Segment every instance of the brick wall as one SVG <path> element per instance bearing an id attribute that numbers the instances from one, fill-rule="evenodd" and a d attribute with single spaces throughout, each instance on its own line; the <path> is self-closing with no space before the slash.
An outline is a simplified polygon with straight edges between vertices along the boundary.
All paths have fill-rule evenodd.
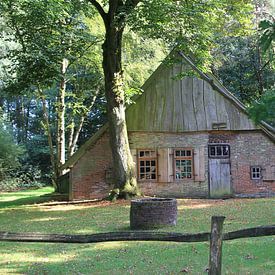
<path id="1" fill-rule="evenodd" d="M 249 133 L 243 132 L 238 134 L 233 134 L 230 141 L 231 149 L 231 167 L 233 190 L 235 194 L 268 194 L 275 193 L 275 144 L 270 141 L 266 136 L 259 132 L 251 132 Z M 251 180 L 250 169 L 251 166 L 261 166 L 263 170 L 262 169 L 263 178 L 259 180 Z"/>
<path id="2" fill-rule="evenodd" d="M 183 134 L 177 133 L 159 133 L 137 132 L 133 132 L 129 134 L 129 141 L 131 149 L 145 149 L 172 148 L 183 148 L 181 147 L 195 148 L 204 145 L 205 147 L 205 156 L 207 156 L 208 133 L 187 133 Z M 208 179 L 207 172 L 208 168 L 207 161 L 207 157 L 205 157 L 205 180 L 201 182 L 196 182 L 193 180 L 174 181 L 165 183 L 161 182 L 145 181 L 139 182 L 139 186 L 143 194 L 152 196 L 171 197 L 208 197 Z"/>
<path id="3" fill-rule="evenodd" d="M 103 198 L 107 196 L 112 186 L 106 183 L 106 173 L 111 165 L 111 149 L 110 149 L 108 133 L 104 133 L 102 137 L 98 139 L 96 143 L 80 158 L 71 170 L 70 175 L 70 183 L 71 187 L 70 198 L 71 200 Z"/>
<path id="4" fill-rule="evenodd" d="M 194 133 L 161 133 L 133 132 L 129 133 L 129 140 L 132 153 L 137 149 L 148 149 L 188 147 L 195 148 L 200 146 L 204 146 L 205 155 L 204 159 L 205 173 L 205 180 L 198 182 L 191 180 L 164 182 L 153 182 L 148 181 L 140 182 L 139 186 L 141 190 L 145 195 L 167 197 L 208 197 L 208 157 L 207 146 L 209 142 L 225 142 L 230 144 L 231 152 L 231 163 L 232 185 L 234 193 L 239 194 L 270 194 L 275 191 L 275 186 L 274 175 L 272 182 L 270 175 L 268 181 L 266 173 L 272 169 L 275 173 L 275 144 L 270 141 L 266 136 L 259 132 L 233 132 L 220 131 L 216 132 L 206 133 L 200 132 Z M 109 191 L 112 187 L 111 183 L 106 183 L 106 173 L 110 171 L 111 163 L 111 152 L 108 138 L 108 133 L 105 133 L 77 162 L 71 170 L 70 176 L 71 186 L 71 199 L 85 199 L 102 198 L 107 196 Z M 251 180 L 250 175 L 250 165 L 260 165 L 263 169 L 264 178 L 260 180 Z M 133 157 L 136 158 L 135 152 Z"/>

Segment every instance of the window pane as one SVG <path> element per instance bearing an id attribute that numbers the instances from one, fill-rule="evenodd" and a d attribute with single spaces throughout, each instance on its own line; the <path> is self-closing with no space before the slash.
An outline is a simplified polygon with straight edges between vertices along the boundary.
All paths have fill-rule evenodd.
<path id="1" fill-rule="evenodd" d="M 223 146 L 223 154 L 224 156 L 228 156 L 229 154 L 229 147 L 227 146 Z"/>
<path id="2" fill-rule="evenodd" d="M 157 171 L 156 151 L 152 150 L 142 150 L 141 152 L 140 150 L 138 155 L 140 159 L 139 162 L 139 179 L 141 180 L 145 180 L 156 179 L 157 177 L 156 171 Z M 145 157 L 145 160 L 141 160 L 144 159 Z"/>
<path id="3" fill-rule="evenodd" d="M 176 150 L 175 153 L 176 156 L 180 156 L 180 151 L 178 150 Z"/>
<path id="4" fill-rule="evenodd" d="M 261 174 L 261 167 L 257 166 L 255 167 L 251 167 L 251 178 L 254 179 L 261 179 L 262 175 Z"/>
<path id="5" fill-rule="evenodd" d="M 221 146 L 217 146 L 216 148 L 217 152 L 217 156 L 221 156 L 222 154 L 222 150 Z"/>
<path id="6" fill-rule="evenodd" d="M 191 156 L 191 151 L 189 149 L 187 152 L 186 150 L 186 155 L 189 156 Z"/>
<path id="7" fill-rule="evenodd" d="M 210 148 L 210 154 L 211 156 L 215 156 L 215 148 L 216 147 L 212 146 Z"/>

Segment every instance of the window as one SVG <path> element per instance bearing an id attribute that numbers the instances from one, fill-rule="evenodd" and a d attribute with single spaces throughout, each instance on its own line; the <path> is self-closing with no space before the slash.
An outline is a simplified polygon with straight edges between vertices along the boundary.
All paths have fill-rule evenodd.
<path id="1" fill-rule="evenodd" d="M 192 149 L 175 149 L 174 152 L 174 160 L 175 178 L 176 180 L 187 179 L 192 179 L 193 177 L 193 153 Z"/>
<path id="2" fill-rule="evenodd" d="M 139 163 L 138 174 L 139 180 L 156 180 L 157 178 L 157 155 L 155 150 L 139 150 L 138 153 L 138 165 Z"/>
<path id="3" fill-rule="evenodd" d="M 252 166 L 251 169 L 251 179 L 261 179 L 262 177 L 262 170 L 260 166 Z"/>
<path id="4" fill-rule="evenodd" d="M 210 144 L 209 147 L 209 157 L 212 158 L 229 158 L 230 156 L 230 146 L 226 144 Z"/>

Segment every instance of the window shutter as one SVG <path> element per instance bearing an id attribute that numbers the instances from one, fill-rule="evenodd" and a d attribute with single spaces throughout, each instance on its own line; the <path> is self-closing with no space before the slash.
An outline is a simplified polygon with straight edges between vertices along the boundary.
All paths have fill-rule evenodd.
<path id="1" fill-rule="evenodd" d="M 167 148 L 162 148 L 158 149 L 158 182 L 168 182 L 170 181 L 169 172 L 169 149 Z"/>
<path id="2" fill-rule="evenodd" d="M 137 158 L 137 150 L 135 149 L 130 149 L 131 155 L 135 166 L 134 173 L 135 177 L 137 177 L 137 171 L 138 167 Z"/>
<path id="3" fill-rule="evenodd" d="M 270 181 L 271 181 L 275 180 L 275 166 L 267 166 L 266 169 L 263 169 L 263 180 Z"/>
<path id="4" fill-rule="evenodd" d="M 173 164 L 174 160 L 174 152 L 173 148 L 168 148 L 168 182 L 173 182 L 174 180 L 174 162 Z"/>
<path id="5" fill-rule="evenodd" d="M 197 181 L 205 181 L 205 148 L 204 146 L 200 146 L 194 149 L 194 180 Z"/>

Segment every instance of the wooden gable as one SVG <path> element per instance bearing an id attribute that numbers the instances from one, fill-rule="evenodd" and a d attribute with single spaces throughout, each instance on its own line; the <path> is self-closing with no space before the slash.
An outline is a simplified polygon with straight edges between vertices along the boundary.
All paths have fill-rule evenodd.
<path id="1" fill-rule="evenodd" d="M 229 97 L 225 96 L 222 92 L 223 87 L 219 83 L 215 85 L 219 89 L 214 89 L 210 82 L 196 77 L 184 77 L 179 80 L 177 76 L 185 71 L 188 65 L 183 62 L 169 66 L 162 64 L 143 86 L 144 92 L 126 111 L 127 127 L 129 131 L 154 131 L 173 132 L 200 131 L 217 129 L 232 130 L 249 130 L 256 129 L 256 127 L 246 114 L 243 109 L 238 107 Z"/>

